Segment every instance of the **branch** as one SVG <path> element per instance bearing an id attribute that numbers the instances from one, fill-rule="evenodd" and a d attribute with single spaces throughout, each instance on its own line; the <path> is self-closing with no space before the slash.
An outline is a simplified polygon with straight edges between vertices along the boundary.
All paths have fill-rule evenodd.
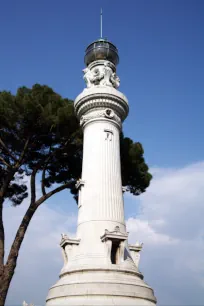
<path id="1" fill-rule="evenodd" d="M 42 173 L 41 188 L 43 196 L 45 196 L 46 195 L 45 184 L 44 185 L 45 175 L 46 167 L 47 163 L 43 169 Z"/>
<path id="2" fill-rule="evenodd" d="M 31 203 L 35 203 L 36 199 L 36 187 L 35 180 L 37 171 L 38 170 L 34 169 L 31 175 L 30 183 L 31 193 Z"/>
<path id="3" fill-rule="evenodd" d="M 46 160 L 45 159 L 45 164 L 43 168 L 42 175 L 41 186 L 42 194 L 45 196 L 46 195 L 45 184 L 44 185 L 45 175 L 46 167 L 48 163 L 49 159 L 50 161 L 51 156 L 53 156 L 53 153 L 51 153 L 51 145 L 49 149 L 49 154 Z"/>
<path id="4" fill-rule="evenodd" d="M 72 180 L 68 182 L 63 185 L 62 185 L 51 191 L 47 193 L 38 199 L 35 203 L 35 204 L 38 208 L 44 201 L 48 199 L 53 195 L 67 188 L 71 187 L 71 185 L 73 182 L 73 180 Z"/>
<path id="5" fill-rule="evenodd" d="M 8 173 L 3 179 L 3 184 L 1 185 L 0 192 L 0 204 L 2 200 L 2 204 L 3 203 L 5 195 L 7 191 L 7 189 L 11 181 L 12 180 L 15 173 L 14 169 L 10 169 Z"/>
<path id="6" fill-rule="evenodd" d="M 4 267 L 4 283 L 8 290 L 11 281 L 14 274 L 17 262 L 19 251 L 24 238 L 28 227 L 31 220 L 38 206 L 34 205 L 36 203 L 30 203 L 30 205 L 25 214 L 17 231 L 15 238 L 11 247 L 7 261 L 5 266 Z"/>
<path id="7" fill-rule="evenodd" d="M 3 219 L 3 205 L 4 199 L 6 192 L 11 180 L 12 180 L 14 173 L 11 169 L 4 179 L 3 183 L 0 190 L 0 279 L 1 281 L 4 271 L 4 264 L 5 246 L 5 237 Z"/>
<path id="8" fill-rule="evenodd" d="M 23 151 L 22 152 L 19 158 L 16 163 L 15 167 L 17 167 L 18 168 L 22 162 L 27 148 L 28 146 L 29 140 L 30 142 L 30 137 L 28 137 L 24 145 Z"/>
<path id="9" fill-rule="evenodd" d="M 3 273 L 4 257 L 4 248 L 5 236 L 4 232 L 3 217 L 3 199 L 4 198 L 0 199 L 0 278 L 1 278 Z"/>
<path id="10" fill-rule="evenodd" d="M 9 169 L 11 167 L 10 163 L 9 165 L 0 155 L 0 159 Z"/>
<path id="11" fill-rule="evenodd" d="M 74 135 L 70 140 L 70 138 L 68 139 L 67 140 L 63 145 L 64 146 L 56 149 L 52 152 L 51 151 L 51 146 L 50 148 L 48 157 L 40 163 L 38 165 L 38 169 L 40 169 L 40 167 L 44 164 L 45 164 L 45 168 L 48 163 L 48 161 L 60 151 L 63 151 L 68 143 L 72 141 L 74 139 Z M 41 187 L 42 189 L 42 186 Z"/>
<path id="12" fill-rule="evenodd" d="M 4 275 L 5 269 L 4 265 L 5 247 L 5 235 L 4 231 L 3 216 L 3 197 L 0 201 L 0 298 L 2 297 L 1 288 L 3 287 L 4 283 Z M 2 304 L 1 301 L 0 304 Z"/>
<path id="13" fill-rule="evenodd" d="M 13 160 L 17 162 L 17 160 L 15 156 L 13 155 L 12 154 L 5 144 L 4 143 L 2 139 L 0 137 L 0 143 L 2 146 L 7 152 Z"/>
<path id="14" fill-rule="evenodd" d="M 49 155 L 45 161 L 45 163 L 44 161 L 45 165 L 43 169 L 42 173 L 41 188 L 43 196 L 46 196 L 45 183 L 44 185 L 45 177 L 46 167 L 48 163 L 52 156 L 53 157 L 57 152 L 62 151 L 63 151 L 66 146 L 70 140 L 69 138 L 65 143 L 63 148 L 59 148 L 55 150 L 51 153 L 51 146 L 50 148 Z"/>
<path id="15" fill-rule="evenodd" d="M 20 248 L 26 233 L 29 224 L 34 214 L 37 209 L 42 203 L 53 195 L 60 191 L 61 191 L 71 186 L 72 181 L 69 182 L 51 191 L 44 196 L 42 196 L 39 200 L 35 202 L 31 202 L 29 207 L 26 212 L 18 229 L 15 238 L 11 247 L 7 261 L 4 270 L 5 268 L 5 273 L 6 277 L 4 277 L 4 281 L 6 284 L 8 288 L 14 274 L 15 268 L 16 268 L 17 260 Z M 33 177 L 36 175 L 32 173 Z"/>
<path id="16" fill-rule="evenodd" d="M 11 247 L 7 261 L 5 266 L 4 267 L 4 283 L 8 290 L 11 281 L 14 274 L 17 262 L 18 256 L 19 251 L 22 243 L 29 224 L 35 212 L 38 207 L 35 203 L 36 197 L 36 187 L 35 180 L 37 172 L 37 169 L 34 169 L 31 175 L 30 183 L 31 193 L 31 199 L 30 204 L 25 214 L 17 231 L 15 238 Z"/>

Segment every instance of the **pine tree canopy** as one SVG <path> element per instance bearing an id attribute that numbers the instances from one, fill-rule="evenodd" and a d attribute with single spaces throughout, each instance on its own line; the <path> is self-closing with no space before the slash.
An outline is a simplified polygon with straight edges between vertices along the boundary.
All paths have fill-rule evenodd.
<path id="1" fill-rule="evenodd" d="M 69 183 L 68 187 L 77 199 L 77 191 L 75 187 L 76 180 L 80 178 L 82 165 L 83 143 L 83 135 L 78 122 L 74 113 L 73 101 L 63 98 L 49 87 L 36 84 L 32 88 L 20 87 L 15 95 L 5 91 L 0 92 L 0 189 L 6 182 L 7 178 L 12 177 L 4 194 L 4 199 L 9 198 L 14 205 L 19 205 L 28 194 L 26 185 L 22 184 L 22 180 L 25 175 L 29 176 L 34 172 L 41 175 L 42 193 L 46 195 L 46 188 L 50 187 L 54 184 L 64 184 Z M 140 143 L 135 143 L 129 138 L 124 137 L 121 132 L 121 160 L 122 182 L 132 194 L 137 195 L 145 191 L 149 185 L 152 177 L 148 171 L 148 167 L 143 157 L 144 151 Z"/>

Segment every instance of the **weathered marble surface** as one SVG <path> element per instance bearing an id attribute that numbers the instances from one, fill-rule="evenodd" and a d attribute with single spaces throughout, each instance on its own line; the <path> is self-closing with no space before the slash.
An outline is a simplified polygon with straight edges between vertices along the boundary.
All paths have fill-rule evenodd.
<path id="1" fill-rule="evenodd" d="M 50 289 L 47 299 L 47 306 L 72 305 L 82 306 L 111 305 L 155 305 L 156 301 L 153 291 L 143 280 L 143 276 L 138 269 L 140 253 L 142 245 L 138 244 L 129 246 L 124 216 L 124 210 L 123 191 L 121 177 L 120 152 L 120 134 L 122 123 L 128 115 L 129 108 L 127 98 L 116 89 L 119 85 L 119 79 L 116 75 L 116 68 L 113 64 L 106 61 L 96 61 L 84 70 L 84 76 L 87 86 L 75 101 L 75 111 L 84 132 L 83 166 L 81 179 L 76 183 L 79 190 L 78 215 L 78 224 L 76 238 L 72 239 L 63 233 L 61 243 L 64 262 L 59 281 Z"/>

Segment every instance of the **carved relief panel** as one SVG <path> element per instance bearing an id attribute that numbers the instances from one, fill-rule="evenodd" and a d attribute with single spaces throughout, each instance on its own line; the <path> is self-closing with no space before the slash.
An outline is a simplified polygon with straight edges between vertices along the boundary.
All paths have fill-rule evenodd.
<path id="1" fill-rule="evenodd" d="M 113 70 L 112 68 L 112 64 L 108 61 L 105 61 L 103 65 L 99 65 L 96 67 L 94 67 L 91 69 L 88 67 L 84 69 L 83 68 L 84 76 L 84 80 L 88 88 L 99 85 L 102 86 L 110 86 L 116 88 L 118 88 L 120 84 L 120 80 L 119 78 Z"/>

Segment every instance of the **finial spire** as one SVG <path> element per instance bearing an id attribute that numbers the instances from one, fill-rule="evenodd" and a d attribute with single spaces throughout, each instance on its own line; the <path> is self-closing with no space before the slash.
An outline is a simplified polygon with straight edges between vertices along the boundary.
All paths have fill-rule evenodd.
<path id="1" fill-rule="evenodd" d="M 100 21 L 100 35 L 102 39 L 102 17 L 103 11 L 102 13 L 102 8 L 101 8 Z"/>

